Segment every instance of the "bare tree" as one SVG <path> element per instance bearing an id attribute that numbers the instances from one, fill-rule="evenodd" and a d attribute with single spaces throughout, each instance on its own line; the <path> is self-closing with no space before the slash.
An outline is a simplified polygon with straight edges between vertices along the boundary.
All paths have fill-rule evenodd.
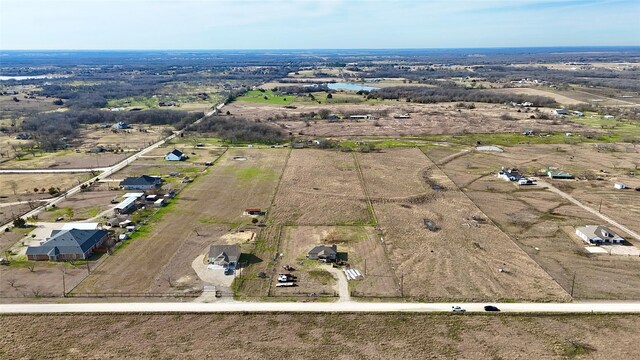
<path id="1" fill-rule="evenodd" d="M 32 288 L 31 290 L 34 297 L 40 297 L 41 295 L 41 289 L 38 287 L 34 287 L 36 288 Z"/>
<path id="2" fill-rule="evenodd" d="M 12 180 L 8 181 L 9 186 L 15 195 L 17 195 L 17 192 L 18 184 L 15 180 Z"/>
<path id="3" fill-rule="evenodd" d="M 173 288 L 174 286 L 173 277 L 170 275 L 165 275 L 162 279 L 167 282 L 170 287 Z"/>
<path id="4" fill-rule="evenodd" d="M 28 262 L 27 268 L 28 268 L 30 272 L 35 272 L 35 267 L 36 263 L 34 262 L 30 262 L 29 264 Z"/>
<path id="5" fill-rule="evenodd" d="M 8 278 L 7 277 L 6 281 L 9 285 L 9 286 L 13 288 L 17 288 L 15 284 L 16 284 L 17 279 L 14 277 L 12 276 Z"/>

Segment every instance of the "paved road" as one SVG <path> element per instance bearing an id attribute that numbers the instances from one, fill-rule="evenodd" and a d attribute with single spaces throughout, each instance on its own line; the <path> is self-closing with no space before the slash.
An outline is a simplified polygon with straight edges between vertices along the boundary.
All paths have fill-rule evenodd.
<path id="1" fill-rule="evenodd" d="M 609 217 L 586 205 L 580 202 L 572 196 L 560 190 L 549 183 L 542 181 L 538 181 L 538 186 L 544 187 L 568 200 L 576 205 L 600 218 L 604 221 L 618 228 L 633 237 L 640 241 L 640 234 L 636 233 L 625 226 L 620 224 Z"/>
<path id="2" fill-rule="evenodd" d="M 13 174 L 34 173 L 79 173 L 94 172 L 98 172 L 107 171 L 110 167 L 101 167 L 97 168 L 91 168 L 69 169 L 0 169 L 0 174 Z"/>
<path id="3" fill-rule="evenodd" d="M 48 200 L 46 204 L 35 209 L 23 215 L 22 218 L 26 219 L 29 217 L 36 215 L 47 207 L 63 201 L 68 197 L 78 193 L 81 189 L 82 185 L 91 183 L 102 178 L 105 178 L 122 169 L 132 162 L 155 149 L 179 135 L 183 131 L 178 131 L 162 140 L 161 140 L 138 152 L 117 164 L 106 168 L 102 168 L 103 172 L 99 175 L 69 190 L 61 196 L 54 198 Z M 205 117 L 213 114 L 215 110 L 213 110 L 205 114 L 205 116 L 195 121 L 194 124 L 197 124 L 202 121 Z M 4 231 L 6 227 L 10 226 L 11 222 L 0 226 L 0 232 Z M 224 102 L 216 107 L 218 111 L 222 109 Z M 63 169 L 54 169 L 57 170 L 65 170 Z M 80 170 L 87 170 L 85 169 L 77 169 Z"/>
<path id="4" fill-rule="evenodd" d="M 483 306 L 487 303 L 400 303 L 352 302 L 322 302 L 308 303 L 264 302 L 188 303 L 80 303 L 68 304 L 0 304 L 0 314 L 23 314 L 62 313 L 138 313 L 142 312 L 157 313 L 171 313 L 180 312 L 195 313 L 258 312 L 319 312 L 334 313 L 339 312 L 360 313 L 383 312 L 438 313 L 450 312 L 453 305 L 460 305 L 469 312 L 484 312 Z M 504 313 L 640 313 L 640 303 L 623 303 L 600 302 L 596 303 L 511 303 L 499 304 L 493 303 Z"/>

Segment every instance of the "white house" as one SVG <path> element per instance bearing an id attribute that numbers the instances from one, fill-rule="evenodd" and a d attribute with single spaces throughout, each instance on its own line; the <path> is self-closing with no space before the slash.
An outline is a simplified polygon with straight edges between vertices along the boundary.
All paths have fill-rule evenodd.
<path id="1" fill-rule="evenodd" d="M 170 161 L 183 161 L 187 159 L 187 156 L 183 153 L 180 151 L 176 149 L 175 149 L 165 155 L 165 160 Z"/>
<path id="2" fill-rule="evenodd" d="M 576 235 L 582 239 L 586 242 L 590 244 L 601 244 L 605 243 L 618 244 L 624 242 L 624 239 L 605 226 L 595 225 L 586 225 L 588 226 L 580 227 L 576 228 Z"/>
<path id="3" fill-rule="evenodd" d="M 615 183 L 614 186 L 615 189 L 617 189 L 621 190 L 626 188 L 626 185 L 623 183 Z"/>

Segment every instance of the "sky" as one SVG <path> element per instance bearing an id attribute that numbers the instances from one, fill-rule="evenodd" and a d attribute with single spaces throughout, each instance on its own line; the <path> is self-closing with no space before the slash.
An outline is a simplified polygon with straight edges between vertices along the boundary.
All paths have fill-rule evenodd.
<path id="1" fill-rule="evenodd" d="M 0 0 L 0 50 L 99 49 L 318 49 L 454 48 L 568 46 L 640 46 L 640 0 L 325 0 L 42 0 Z"/>

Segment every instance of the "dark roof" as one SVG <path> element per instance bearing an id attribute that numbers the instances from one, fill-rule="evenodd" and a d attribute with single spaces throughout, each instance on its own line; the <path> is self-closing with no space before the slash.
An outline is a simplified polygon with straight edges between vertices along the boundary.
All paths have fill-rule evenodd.
<path id="1" fill-rule="evenodd" d="M 54 253 L 55 254 L 83 254 L 85 253 L 99 242 L 102 238 L 109 233 L 105 230 L 88 230 L 73 229 L 69 230 L 54 230 L 51 237 L 39 246 L 35 247 L 28 247 L 26 254 L 29 255 L 37 255 Z"/>
<path id="2" fill-rule="evenodd" d="M 322 245 L 318 245 L 320 246 L 316 246 L 310 250 L 308 254 L 319 254 L 324 253 L 325 256 L 334 255 L 338 254 L 337 253 L 337 246 L 335 245 L 330 246 Z"/>
<path id="3" fill-rule="evenodd" d="M 241 250 L 239 245 L 235 244 L 236 245 L 211 245 L 209 252 L 209 258 L 216 258 L 223 257 L 226 262 L 238 262 L 241 254 Z"/>
<path id="4" fill-rule="evenodd" d="M 172 150 L 171 152 L 167 153 L 167 156 L 171 154 L 172 154 L 178 157 L 182 157 L 185 155 L 182 152 L 176 149 Z"/>
<path id="5" fill-rule="evenodd" d="M 124 180 L 120 182 L 120 186 L 134 186 L 157 185 L 161 183 L 161 179 L 159 178 L 146 175 L 143 175 L 139 177 L 128 177 L 124 179 Z"/>
<path id="6" fill-rule="evenodd" d="M 598 226 L 595 230 L 594 233 L 603 240 L 612 239 L 618 236 L 613 232 L 613 231 L 606 227 L 602 226 Z"/>

